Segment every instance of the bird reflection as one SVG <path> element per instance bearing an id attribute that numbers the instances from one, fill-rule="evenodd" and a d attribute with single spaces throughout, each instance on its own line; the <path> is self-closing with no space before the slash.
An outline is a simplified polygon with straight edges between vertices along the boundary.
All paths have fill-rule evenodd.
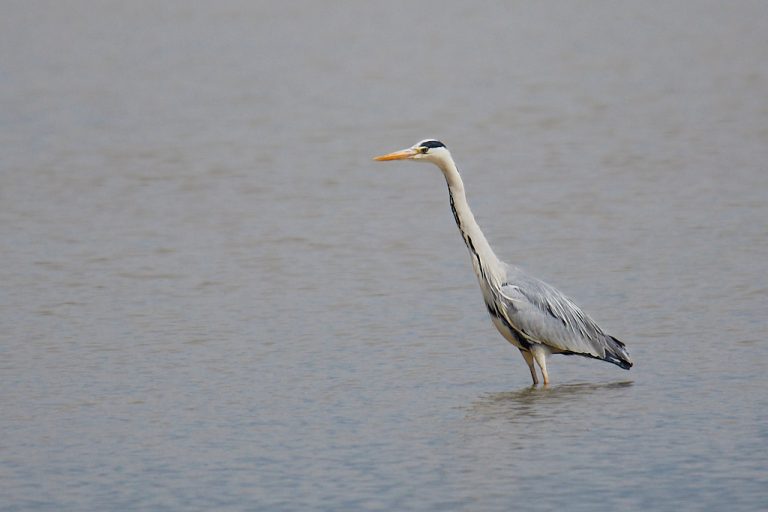
<path id="1" fill-rule="evenodd" d="M 490 393 L 483 395 L 468 407 L 467 418 L 488 421 L 503 419 L 511 421 L 524 421 L 538 418 L 542 419 L 556 416 L 591 395 L 616 392 L 622 392 L 633 385 L 633 381 L 620 381 L 607 383 L 587 383 L 565 384 L 549 387 L 539 388 L 532 386 L 520 390 Z"/>

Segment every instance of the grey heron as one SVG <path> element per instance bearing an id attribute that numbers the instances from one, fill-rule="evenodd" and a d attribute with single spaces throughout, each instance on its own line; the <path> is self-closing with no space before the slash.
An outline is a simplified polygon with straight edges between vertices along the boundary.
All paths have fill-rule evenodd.
<path id="1" fill-rule="evenodd" d="M 467 201 L 463 182 L 453 158 L 445 145 L 438 140 L 426 139 L 409 148 L 375 157 L 376 161 L 409 160 L 434 163 L 442 172 L 448 185 L 450 205 L 456 224 L 469 251 L 472 265 L 480 286 L 485 304 L 494 325 L 506 340 L 519 349 L 530 371 L 534 386 L 539 382 L 534 362 L 539 366 L 544 385 L 549 383 L 546 361 L 550 354 L 578 355 L 606 361 L 628 370 L 633 364 L 624 343 L 606 333 L 568 297 L 552 286 L 526 273 L 516 266 L 505 263 L 498 259 L 476 221 Z"/>

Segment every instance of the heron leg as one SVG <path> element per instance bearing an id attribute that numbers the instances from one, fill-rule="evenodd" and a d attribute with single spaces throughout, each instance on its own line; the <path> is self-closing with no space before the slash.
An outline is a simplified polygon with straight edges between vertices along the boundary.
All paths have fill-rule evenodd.
<path id="1" fill-rule="evenodd" d="M 546 365 L 546 357 L 548 352 L 546 348 L 541 345 L 533 345 L 531 348 L 531 353 L 533 358 L 539 366 L 543 377 L 543 382 L 545 386 L 549 384 L 549 380 Z"/>
<path id="2" fill-rule="evenodd" d="M 534 364 L 534 360 L 533 356 L 530 351 L 526 350 L 520 349 L 520 351 L 525 361 L 529 368 L 533 381 L 533 385 L 537 385 L 539 381 L 537 375 Z"/>

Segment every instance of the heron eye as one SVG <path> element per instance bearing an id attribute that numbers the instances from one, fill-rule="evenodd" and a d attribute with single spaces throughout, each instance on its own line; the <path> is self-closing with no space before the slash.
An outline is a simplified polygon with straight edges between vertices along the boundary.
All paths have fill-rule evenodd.
<path id="1" fill-rule="evenodd" d="M 419 148 L 419 149 L 422 155 L 427 153 L 429 149 L 428 147 L 423 147 L 423 146 Z"/>

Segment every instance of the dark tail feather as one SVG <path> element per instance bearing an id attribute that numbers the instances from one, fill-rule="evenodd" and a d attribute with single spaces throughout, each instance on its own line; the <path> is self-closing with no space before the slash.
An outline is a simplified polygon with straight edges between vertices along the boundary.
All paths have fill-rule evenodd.
<path id="1" fill-rule="evenodd" d="M 607 347 L 606 348 L 605 361 L 615 364 L 624 369 L 628 370 L 634 365 L 625 347 L 625 344 L 612 336 L 606 336 Z"/>

